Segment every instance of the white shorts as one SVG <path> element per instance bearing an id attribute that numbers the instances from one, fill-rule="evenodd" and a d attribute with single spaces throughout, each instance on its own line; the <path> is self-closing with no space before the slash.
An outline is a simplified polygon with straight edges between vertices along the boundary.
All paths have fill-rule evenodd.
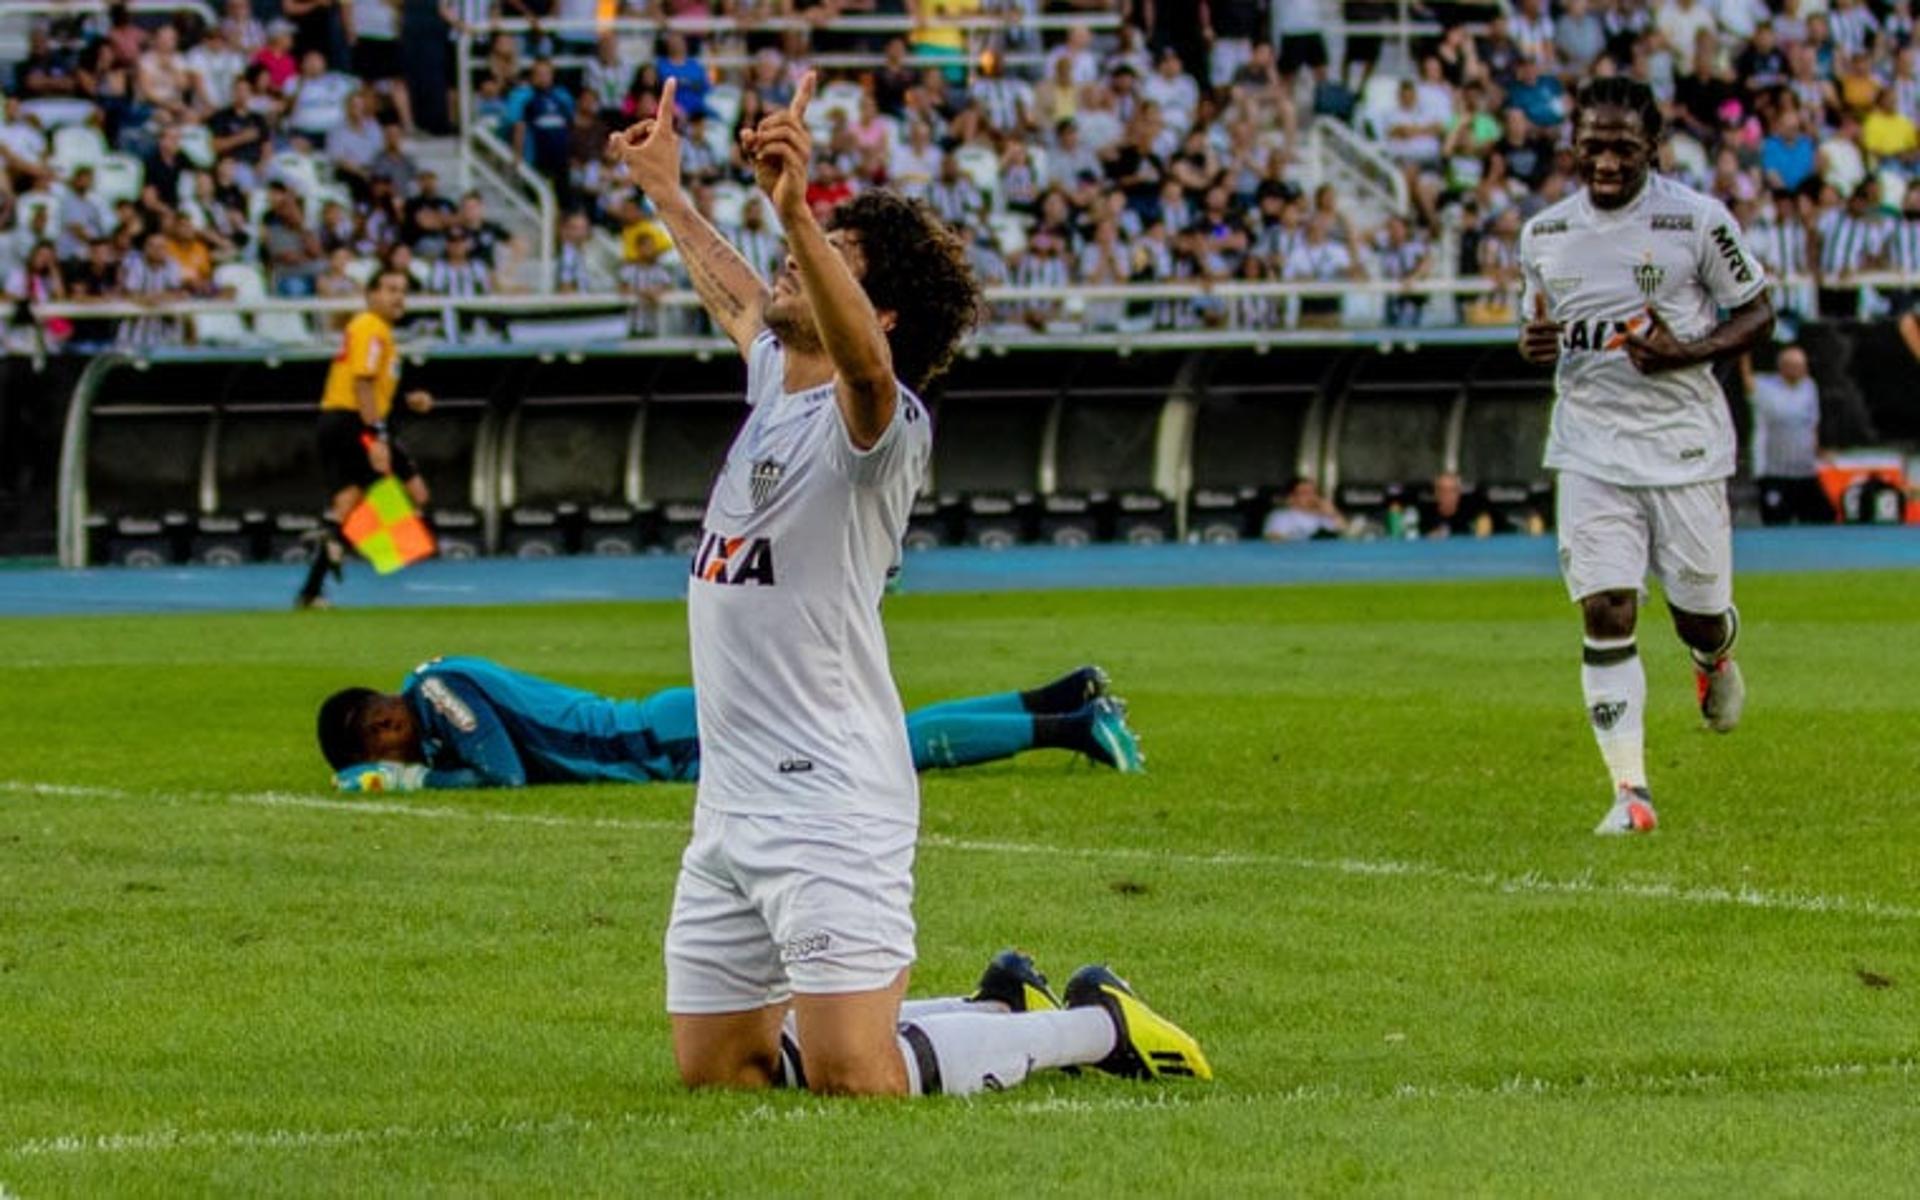
<path id="1" fill-rule="evenodd" d="M 1731 520 L 1724 480 L 1669 486 L 1629 487 L 1605 482 L 1577 472 L 1561 471 L 1558 478 L 1556 518 L 1560 565 L 1571 598 L 1576 601 L 1607 591 L 1645 592 L 1649 571 L 1660 581 L 1670 605 L 1687 613 L 1718 614 L 1732 606 Z"/>
<path id="2" fill-rule="evenodd" d="M 764 816 L 727 813 L 696 805 L 692 837 L 683 857 L 665 943 L 668 1012 L 680 1014 L 710 1014 L 748 1011 L 786 1002 L 793 994 L 833 994 L 875 990 L 889 986 L 915 959 L 912 868 L 918 832 L 916 823 L 855 815 Z"/>

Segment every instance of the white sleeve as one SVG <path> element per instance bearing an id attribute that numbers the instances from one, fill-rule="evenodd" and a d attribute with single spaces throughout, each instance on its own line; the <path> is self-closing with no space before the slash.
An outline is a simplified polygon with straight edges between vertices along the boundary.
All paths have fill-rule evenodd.
<path id="1" fill-rule="evenodd" d="M 1516 257 L 1520 266 L 1523 285 L 1519 313 L 1519 318 L 1522 324 L 1532 319 L 1537 297 L 1546 297 L 1550 316 L 1553 308 L 1553 298 L 1546 288 L 1528 246 L 1529 239 L 1523 233 L 1517 248 Z"/>
<path id="2" fill-rule="evenodd" d="M 833 423 L 834 429 L 828 440 L 830 458 L 835 468 L 859 486 L 870 487 L 891 481 L 905 471 L 914 474 L 912 491 L 917 492 L 924 476 L 931 449 L 930 419 L 922 402 L 906 387 L 898 385 L 897 396 L 892 419 L 877 441 L 865 451 L 855 446 L 836 403 Z"/>
<path id="3" fill-rule="evenodd" d="M 770 394 L 776 395 L 784 386 L 784 351 L 775 335 L 769 330 L 762 330 L 750 345 L 746 354 L 747 367 L 746 402 L 749 406 L 756 405 L 764 397 Z"/>
<path id="4" fill-rule="evenodd" d="M 1716 200 L 1702 208 L 1701 217 L 1704 227 L 1699 233 L 1698 268 L 1705 290 L 1719 306 L 1730 309 L 1746 304 L 1762 293 L 1766 286 L 1765 272 L 1747 245 L 1743 233 L 1726 208 Z"/>

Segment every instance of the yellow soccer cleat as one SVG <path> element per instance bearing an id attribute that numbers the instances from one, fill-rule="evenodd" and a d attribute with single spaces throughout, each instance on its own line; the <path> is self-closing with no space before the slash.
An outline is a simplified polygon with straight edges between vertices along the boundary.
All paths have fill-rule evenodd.
<path id="1" fill-rule="evenodd" d="M 1089 965 L 1075 972 L 1065 988 L 1065 998 L 1069 1009 L 1097 1005 L 1105 1009 L 1116 1025 L 1115 1049 L 1106 1059 L 1094 1064 L 1095 1068 L 1121 1077 L 1139 1079 L 1188 1078 L 1212 1080 L 1213 1071 L 1196 1039 L 1149 1008 L 1124 980 L 1103 965 Z"/>

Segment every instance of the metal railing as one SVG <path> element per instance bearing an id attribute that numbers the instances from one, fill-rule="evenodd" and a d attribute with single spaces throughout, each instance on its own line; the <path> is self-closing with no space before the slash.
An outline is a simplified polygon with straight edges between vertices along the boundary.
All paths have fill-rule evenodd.
<path id="1" fill-rule="evenodd" d="M 476 176 L 483 178 L 523 216 L 533 222 L 537 230 L 537 259 L 539 276 L 534 292 L 550 291 L 553 285 L 553 261 L 557 242 L 558 204 L 555 190 L 551 182 L 529 167 L 513 149 L 487 130 L 475 127 L 471 137 L 472 152 L 462 156 L 463 188 Z"/>
<path id="2" fill-rule="evenodd" d="M 993 287 L 985 290 L 987 304 L 1024 308 L 1054 304 L 1083 311 L 1090 305 L 1158 302 L 1228 304 L 1242 300 L 1290 300 L 1364 295 L 1384 297 L 1482 297 L 1503 292 L 1517 301 L 1517 288 L 1482 276 L 1443 279 L 1234 282 Z M 1416 328 L 1350 325 L 1343 329 L 1291 329 L 1281 325 L 1193 330 L 1117 330 L 1094 327 L 1039 333 L 988 326 L 974 336 L 974 346 L 990 350 L 1069 345 L 1094 348 L 1152 347 L 1158 345 L 1278 345 L 1313 341 L 1334 332 L 1393 343 L 1468 330 L 1510 338 L 1513 324 L 1454 326 L 1435 324 Z M 42 303 L 27 306 L 38 328 L 56 318 L 70 320 L 277 313 L 319 316 L 352 314 L 365 307 L 360 299 L 261 299 L 249 300 L 194 300 L 154 304 L 130 300 Z M 408 300 L 410 313 L 448 313 L 539 319 L 625 315 L 635 306 L 634 298 L 618 293 L 465 297 L 415 295 Z M 1773 278 L 1771 288 L 1852 287 L 1901 290 L 1920 289 L 1920 274 L 1881 270 L 1828 281 L 1807 274 Z M 650 347 L 731 347 L 722 338 L 670 337 L 615 337 L 592 343 L 598 348 L 645 354 Z M 569 333 L 546 342 L 533 337 L 497 347 L 499 353 L 522 355 L 579 349 L 584 344 Z M 693 290 L 677 289 L 664 293 L 658 302 L 661 309 L 698 310 L 701 301 Z M 277 343 L 292 358 L 307 350 L 331 354 L 332 341 L 318 336 L 307 343 Z M 412 353 L 443 344 L 428 339 L 403 344 Z M 258 346 L 243 352 L 260 358 Z"/>
<path id="3" fill-rule="evenodd" d="M 1410 212 L 1411 197 L 1404 173 L 1384 152 L 1379 144 L 1363 137 L 1339 120 L 1323 116 L 1313 121 L 1309 131 L 1310 166 L 1315 187 L 1328 181 L 1329 165 L 1337 165 L 1357 183 L 1380 197 L 1394 213 L 1405 216 Z"/>

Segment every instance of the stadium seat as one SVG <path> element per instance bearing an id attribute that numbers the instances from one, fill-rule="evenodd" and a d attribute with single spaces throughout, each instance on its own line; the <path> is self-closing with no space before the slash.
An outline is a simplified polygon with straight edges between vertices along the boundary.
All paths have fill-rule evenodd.
<path id="1" fill-rule="evenodd" d="M 1043 543 L 1065 548 L 1083 548 L 1101 537 L 1099 504 L 1106 498 L 1077 494 L 1045 496 L 1041 499 L 1037 519 L 1037 539 Z"/>
<path id="2" fill-rule="evenodd" d="M 705 512 L 705 502 L 697 500 L 668 501 L 659 506 L 658 536 L 660 545 L 666 552 L 678 557 L 690 557 L 698 548 Z"/>
<path id="3" fill-rule="evenodd" d="M 53 130 L 51 162 L 61 177 L 67 177 L 81 165 L 96 165 L 108 156 L 110 151 L 101 132 L 91 125 L 66 125 Z"/>
<path id="4" fill-rule="evenodd" d="M 960 170 L 993 202 L 993 206 L 998 210 L 1001 189 L 999 159 L 997 154 L 989 147 L 971 144 L 959 147 L 953 153 Z"/>
<path id="5" fill-rule="evenodd" d="M 655 510 L 652 505 L 596 504 L 586 508 L 582 515 L 579 553 L 600 557 L 624 557 L 640 554 L 653 543 Z"/>
<path id="6" fill-rule="evenodd" d="M 724 181 L 714 185 L 712 217 L 715 225 L 723 229 L 737 228 L 741 223 L 746 206 L 751 194 L 747 187 L 731 181 Z"/>
<path id="7" fill-rule="evenodd" d="M 32 116 L 43 130 L 56 131 L 66 128 L 89 126 L 99 115 L 99 109 L 91 100 L 80 98 L 44 97 L 22 101 L 20 108 L 23 115 Z"/>
<path id="8" fill-rule="evenodd" d="M 1120 494 L 1113 500 L 1112 535 L 1115 541 L 1135 545 L 1158 545 L 1172 540 L 1176 532 L 1176 511 L 1166 497 L 1152 491 L 1134 491 Z"/>
<path id="9" fill-rule="evenodd" d="M 571 553 L 569 519 L 579 511 L 571 505 L 556 508 L 530 507 L 515 508 L 508 515 L 502 538 L 502 554 L 521 559 L 534 559 L 560 557 Z"/>
<path id="10" fill-rule="evenodd" d="M 204 169 L 211 169 L 215 164 L 217 157 L 214 150 L 211 128 L 203 124 L 183 125 L 180 130 L 182 154 L 198 167 Z"/>
<path id="11" fill-rule="evenodd" d="M 255 558 L 253 534 L 245 517 L 225 514 L 203 514 L 193 519 L 190 527 L 187 560 L 195 564 L 224 567 L 241 565 Z"/>
<path id="12" fill-rule="evenodd" d="M 911 511 L 907 530 L 903 538 L 903 547 L 910 552 L 951 545 L 958 541 L 953 505 L 937 497 L 923 496 L 916 499 Z"/>
<path id="13" fill-rule="evenodd" d="M 963 524 L 963 537 L 966 544 L 987 549 L 1004 549 L 1029 540 L 1033 503 L 1031 495 L 977 494 L 966 497 L 959 505 Z"/>
<path id="14" fill-rule="evenodd" d="M 444 559 L 465 560 L 483 557 L 486 551 L 483 515 L 475 510 L 458 508 L 446 509 L 430 508 L 426 514 L 435 536 L 437 556 Z"/>
<path id="15" fill-rule="evenodd" d="M 248 329 L 242 316 L 235 312 L 212 312 L 195 315 L 191 319 L 195 343 L 206 346 L 233 346 L 255 344 L 260 339 Z M 224 266 L 216 269 L 213 283 L 216 289 L 222 288 L 219 272 L 228 268 Z"/>
<path id="16" fill-rule="evenodd" d="M 279 179 L 305 199 L 330 181 L 330 173 L 323 159 L 316 156 L 288 152 L 275 155 L 267 172 L 269 179 Z"/>
<path id="17" fill-rule="evenodd" d="M 1258 533 L 1258 522 L 1266 507 L 1261 502 L 1262 490 L 1251 485 L 1235 489 L 1194 488 L 1188 496 L 1187 527 L 1192 537 L 1205 544 L 1233 544 Z"/>
<path id="18" fill-rule="evenodd" d="M 127 154 L 109 153 L 95 163 L 95 185 L 92 195 L 97 204 L 109 209 L 120 200 L 138 200 L 144 185 L 144 165 L 139 159 Z"/>
<path id="19" fill-rule="evenodd" d="M 988 223 L 994 234 L 995 240 L 1002 254 L 1010 258 L 1024 252 L 1027 242 L 1027 233 L 1032 223 L 1031 218 L 1019 213 L 999 212 L 988 216 Z"/>
<path id="20" fill-rule="evenodd" d="M 705 96 L 705 106 L 709 114 L 711 123 L 727 130 L 730 140 L 742 106 L 742 91 L 736 84 L 722 84 L 709 88 Z"/>
<path id="21" fill-rule="evenodd" d="M 50 233 L 58 229 L 60 198 L 53 193 L 36 191 L 21 194 L 16 198 L 13 218 L 14 222 L 13 229 L 28 230 L 33 229 L 38 212 L 45 212 L 46 230 Z"/>

